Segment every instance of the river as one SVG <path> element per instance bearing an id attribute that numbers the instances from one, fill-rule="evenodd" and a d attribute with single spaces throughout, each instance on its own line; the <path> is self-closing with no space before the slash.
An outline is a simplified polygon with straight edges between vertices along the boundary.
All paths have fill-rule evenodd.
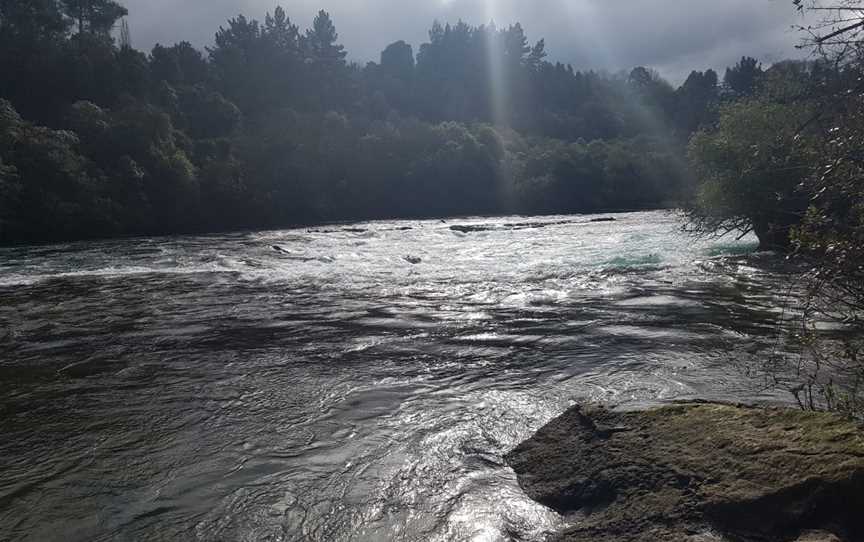
<path id="1" fill-rule="evenodd" d="M 524 497 L 502 455 L 577 400 L 633 406 L 686 398 L 781 402 L 789 395 L 747 375 L 747 365 L 775 352 L 787 280 L 769 256 L 753 255 L 755 239 L 696 240 L 679 232 L 679 217 L 663 212 L 615 214 L 616 222 L 594 222 L 583 216 L 379 222 L 286 231 L 122 240 L 0 249 L 0 539 L 36 541 L 157 540 L 465 541 L 540 540 L 564 520 Z"/>

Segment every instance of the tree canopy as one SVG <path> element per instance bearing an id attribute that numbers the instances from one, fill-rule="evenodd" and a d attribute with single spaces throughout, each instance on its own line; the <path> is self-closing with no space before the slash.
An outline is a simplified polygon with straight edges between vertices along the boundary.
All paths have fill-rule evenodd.
<path id="1" fill-rule="evenodd" d="M 280 6 L 259 20 L 238 14 L 216 30 L 213 45 L 201 52 L 187 42 L 155 46 L 147 55 L 131 47 L 128 25 L 119 44 L 113 39 L 126 9 L 112 0 L 0 0 L 0 71 L 0 95 L 7 118 L 0 135 L 0 242 L 16 242 L 100 236 L 279 226 L 330 220 L 514 212 L 573 212 L 670 206 L 688 192 L 689 179 L 685 158 L 686 142 L 694 131 L 713 124 L 724 94 L 715 71 L 694 71 L 678 89 L 649 68 L 637 67 L 628 74 L 602 74 L 548 61 L 545 40 L 532 41 L 520 23 L 508 26 L 432 23 L 427 41 L 418 47 L 396 40 L 382 51 L 380 61 L 361 66 L 348 62 L 333 16 L 320 10 L 309 29 L 300 29 Z"/>

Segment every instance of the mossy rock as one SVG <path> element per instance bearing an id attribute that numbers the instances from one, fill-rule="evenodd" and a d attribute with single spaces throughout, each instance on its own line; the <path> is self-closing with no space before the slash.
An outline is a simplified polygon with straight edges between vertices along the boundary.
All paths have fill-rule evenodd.
<path id="1" fill-rule="evenodd" d="M 840 416 L 774 408 L 770 409 L 717 404 L 678 404 L 637 413 L 595 408 L 573 407 L 510 453 L 507 458 L 528 496 L 564 514 L 579 514 L 574 526 L 558 536 L 560 540 L 581 541 L 794 541 L 810 531 L 823 529 L 848 542 L 864 540 L 864 433 L 859 425 Z"/>

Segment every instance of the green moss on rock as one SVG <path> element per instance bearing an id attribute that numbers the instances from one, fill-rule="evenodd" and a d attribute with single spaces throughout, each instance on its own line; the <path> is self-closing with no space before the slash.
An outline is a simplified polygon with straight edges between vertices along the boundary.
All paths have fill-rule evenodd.
<path id="1" fill-rule="evenodd" d="M 858 425 L 839 416 L 784 409 L 766 409 L 717 404 L 679 404 L 642 412 L 624 412 L 576 407 L 562 415 L 507 455 L 525 491 L 534 499 L 562 513 L 584 514 L 574 527 L 560 534 L 560 539 L 572 541 L 709 541 L 713 540 L 794 541 L 806 531 L 823 528 L 848 541 L 864 540 L 864 434 Z"/>

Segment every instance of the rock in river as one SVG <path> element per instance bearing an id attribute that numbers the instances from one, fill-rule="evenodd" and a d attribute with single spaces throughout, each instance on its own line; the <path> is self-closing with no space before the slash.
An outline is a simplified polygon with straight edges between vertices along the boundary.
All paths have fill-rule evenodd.
<path id="1" fill-rule="evenodd" d="M 760 408 L 692 402 L 635 412 L 609 410 L 601 407 L 573 407 L 506 456 L 518 476 L 519 483 L 531 498 L 573 518 L 572 526 L 555 536 L 557 540 L 577 542 L 720 541 L 864 541 L 864 433 L 859 425 L 840 416 L 774 408 Z"/>

